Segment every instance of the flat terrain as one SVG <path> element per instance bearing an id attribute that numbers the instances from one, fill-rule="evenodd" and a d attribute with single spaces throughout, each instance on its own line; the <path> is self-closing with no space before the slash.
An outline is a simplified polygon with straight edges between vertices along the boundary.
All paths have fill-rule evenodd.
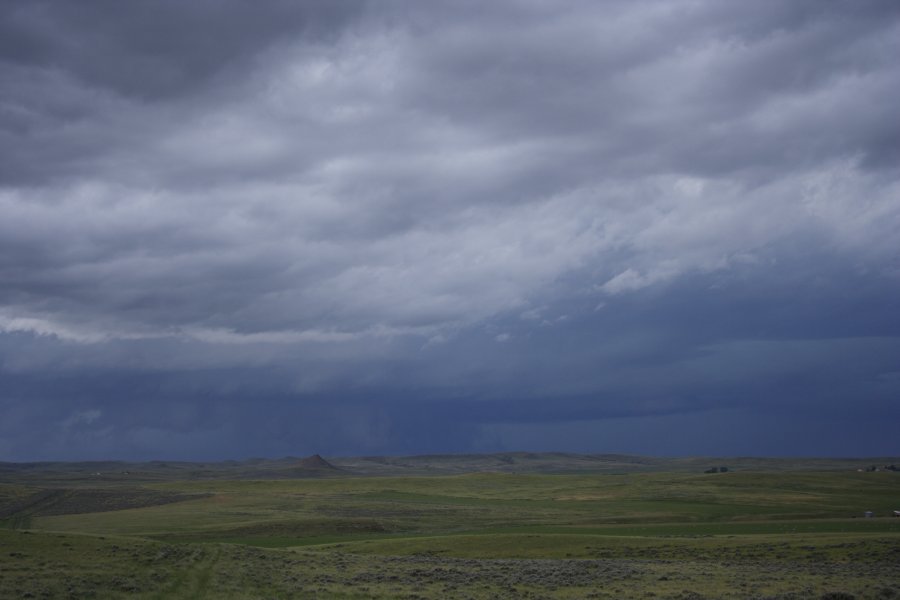
<path id="1" fill-rule="evenodd" d="M 871 464 L 899 463 L 896 459 L 796 461 L 763 459 L 646 459 L 637 457 L 517 454 L 456 457 L 365 458 L 324 461 L 292 459 L 222 463 L 56 463 L 0 466 L 0 598 L 589 598 L 900 598 L 900 519 L 890 515 L 900 508 L 900 472 L 858 472 Z M 708 467 L 728 464 L 729 472 L 703 473 Z"/>

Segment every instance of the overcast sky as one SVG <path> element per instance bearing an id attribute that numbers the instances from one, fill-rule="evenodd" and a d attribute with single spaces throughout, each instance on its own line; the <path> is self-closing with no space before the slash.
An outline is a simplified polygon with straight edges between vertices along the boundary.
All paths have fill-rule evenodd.
<path id="1" fill-rule="evenodd" d="M 226 1 L 9 0 L 0 11 L 0 460 L 87 459 L 210 459 L 311 454 L 341 455 L 546 450 L 684 455 L 900 455 L 900 3 L 892 0 L 700 1 Z"/>

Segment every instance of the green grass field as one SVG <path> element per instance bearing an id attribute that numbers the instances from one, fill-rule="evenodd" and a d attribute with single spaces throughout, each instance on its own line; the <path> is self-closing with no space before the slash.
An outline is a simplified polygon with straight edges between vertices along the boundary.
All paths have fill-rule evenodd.
<path id="1" fill-rule="evenodd" d="M 21 483 L 8 476 L 0 488 L 0 598 L 46 598 L 498 598 L 900 598 L 900 519 L 889 516 L 900 507 L 900 473 L 780 469 L 769 471 L 538 474 L 482 473 L 433 476 L 363 476 L 337 473 L 321 478 L 231 479 L 219 475 L 211 479 L 148 477 L 142 482 L 104 482 L 67 476 L 63 487 L 57 472 L 43 482 L 32 473 Z M 874 511 L 876 518 L 863 518 L 864 511 Z"/>

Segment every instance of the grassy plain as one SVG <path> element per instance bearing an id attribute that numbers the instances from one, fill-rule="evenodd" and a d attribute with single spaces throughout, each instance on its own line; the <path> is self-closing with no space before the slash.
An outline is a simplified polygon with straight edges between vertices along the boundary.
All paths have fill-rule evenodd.
<path id="1" fill-rule="evenodd" d="M 888 516 L 900 508 L 900 472 L 859 473 L 854 469 L 792 470 L 782 463 L 771 469 L 709 474 L 695 470 L 632 470 L 587 473 L 489 472 L 428 476 L 417 462 L 414 474 L 385 476 L 334 470 L 255 480 L 242 464 L 231 478 L 211 467 L 207 478 L 183 475 L 194 471 L 187 466 L 168 478 L 151 468 L 104 478 L 86 470 L 82 477 L 57 467 L 0 474 L 0 598 L 501 598 L 900 598 L 900 519 Z M 554 466 L 564 462 L 564 456 L 552 455 Z M 874 511 L 876 518 L 863 518 L 863 511 Z"/>

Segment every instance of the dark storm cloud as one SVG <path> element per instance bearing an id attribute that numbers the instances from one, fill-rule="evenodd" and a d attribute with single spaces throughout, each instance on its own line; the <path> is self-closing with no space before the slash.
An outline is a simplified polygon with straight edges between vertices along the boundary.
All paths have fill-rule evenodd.
<path id="1" fill-rule="evenodd" d="M 899 10 L 895 2 L 600 2 L 572 3 L 143 2 L 6 2 L 0 11 L 0 393 L 6 418 L 0 453 L 12 457 L 121 452 L 149 456 L 164 446 L 193 455 L 220 456 L 242 435 L 241 453 L 280 453 L 301 438 L 335 453 L 493 448 L 532 436 L 536 445 L 561 443 L 591 423 L 701 423 L 690 415 L 745 414 L 762 428 L 779 414 L 842 418 L 850 401 L 872 411 L 894 411 L 900 328 L 894 305 L 900 294 L 900 128 Z M 866 437 L 861 424 L 839 449 L 843 452 Z M 41 445 L 15 432 L 28 430 L 58 441 Z"/>
<path id="2" fill-rule="evenodd" d="M 189 93 L 209 84 L 210 79 L 230 70 L 252 68 L 246 62 L 263 50 L 286 39 L 325 40 L 333 37 L 359 13 L 363 3 L 355 0 L 289 2 L 278 0 L 268 3 L 264 10 L 241 0 L 182 2 L 171 0 L 124 3 L 108 0 L 79 3 L 37 0 L 33 2 L 8 2 L 0 10 L 0 54 L 6 62 L 32 68 L 55 68 L 93 87 L 107 88 L 126 95 L 149 99 Z"/>
<path id="3" fill-rule="evenodd" d="M 148 156 L 129 156 L 161 126 L 160 120 L 193 118 L 191 113 L 168 104 L 176 100 L 186 101 L 195 93 L 201 106 L 260 66 L 255 62 L 268 48 L 294 40 L 304 44 L 322 43 L 340 33 L 361 11 L 362 3 L 348 0 L 333 2 L 271 2 L 263 12 L 242 1 L 181 3 L 176 1 L 123 3 L 111 1 L 81 3 L 53 2 L 9 2 L 0 8 L 0 68 L 4 82 L 4 103 L 0 118 L 0 132 L 6 144 L 16 144 L 19 150 L 0 168 L 4 181 L 26 182 L 78 175 L 98 176 L 97 169 L 118 171 L 132 160 L 142 163 Z M 150 173 L 149 178 L 153 187 L 160 173 Z M 129 167 L 141 169 L 154 166 L 141 164 Z"/>

